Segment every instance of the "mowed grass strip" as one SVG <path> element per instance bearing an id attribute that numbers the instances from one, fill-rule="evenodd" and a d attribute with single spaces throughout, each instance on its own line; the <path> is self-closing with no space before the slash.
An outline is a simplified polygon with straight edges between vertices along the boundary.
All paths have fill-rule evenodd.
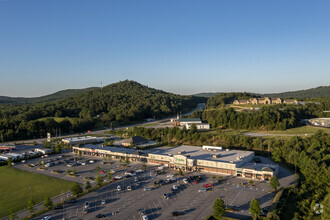
<path id="1" fill-rule="evenodd" d="M 32 186 L 32 196 L 33 200 L 37 203 L 41 202 L 45 200 L 46 195 L 53 197 L 59 194 L 69 191 L 74 183 L 69 181 L 59 179 L 43 175 L 20 170 L 6 166 L 2 166 L 0 169 L 0 218 L 4 217 L 9 215 L 9 210 L 12 209 L 16 212 L 21 210 L 27 207 L 27 202 L 31 195 L 31 189 L 28 187 Z"/>

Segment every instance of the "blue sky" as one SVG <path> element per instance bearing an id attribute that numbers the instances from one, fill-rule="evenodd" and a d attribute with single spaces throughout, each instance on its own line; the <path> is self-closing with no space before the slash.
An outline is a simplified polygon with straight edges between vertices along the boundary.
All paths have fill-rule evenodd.
<path id="1" fill-rule="evenodd" d="M 262 92 L 277 92 L 310 88 L 330 84 L 330 1 L 313 0 L 309 1 L 299 0 L 183 0 L 6 0 L 0 0 L 0 95 L 29 97 L 49 94 L 63 89 L 99 86 L 101 81 L 104 85 L 127 79 L 134 80 L 154 88 L 181 94 L 192 94 L 200 92 L 241 91 Z"/>

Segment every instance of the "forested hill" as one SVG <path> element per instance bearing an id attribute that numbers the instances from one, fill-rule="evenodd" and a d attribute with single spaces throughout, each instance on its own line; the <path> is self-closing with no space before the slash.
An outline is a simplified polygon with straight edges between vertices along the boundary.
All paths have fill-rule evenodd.
<path id="1" fill-rule="evenodd" d="M 195 107 L 200 102 L 206 102 L 205 98 L 177 95 L 150 88 L 133 81 L 126 80 L 106 86 L 106 87 L 94 89 L 88 92 L 67 98 L 55 101 L 37 104 L 19 105 L 0 105 L 0 130 L 4 130 L 4 140 L 11 140 L 44 136 L 48 132 L 55 133 L 56 129 L 60 128 L 63 133 L 86 131 L 101 126 L 108 126 L 112 123 L 117 124 L 125 124 L 140 121 L 147 118 L 161 118 L 190 110 Z"/>
<path id="2" fill-rule="evenodd" d="M 39 97 L 28 98 L 24 97 L 16 97 L 0 96 L 0 104 L 33 104 L 53 101 L 66 98 L 73 96 L 90 91 L 95 89 L 98 87 L 89 87 L 91 88 L 79 89 L 72 89 L 62 90 L 52 94 Z"/>
<path id="3" fill-rule="evenodd" d="M 293 91 L 286 92 L 280 93 L 263 94 L 262 96 L 272 97 L 291 98 L 315 98 L 326 97 L 330 97 L 330 86 L 320 86 L 320 87 L 303 90 Z"/>
<path id="4" fill-rule="evenodd" d="M 280 93 L 259 94 L 249 93 L 255 95 L 253 96 L 270 97 L 293 98 L 313 98 L 330 97 L 330 86 L 322 86 L 305 90 L 291 91 Z M 226 93 L 222 92 L 213 92 L 215 93 L 209 92 L 204 92 L 206 93 L 202 93 L 194 94 L 194 96 L 201 97 L 209 98 L 218 95 L 222 96 L 234 94 L 236 93 L 237 94 L 239 92 L 230 92 Z"/>

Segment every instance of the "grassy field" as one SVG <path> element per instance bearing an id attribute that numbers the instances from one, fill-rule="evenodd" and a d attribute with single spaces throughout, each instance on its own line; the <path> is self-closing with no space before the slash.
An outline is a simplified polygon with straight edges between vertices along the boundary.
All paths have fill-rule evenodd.
<path id="1" fill-rule="evenodd" d="M 36 119 L 39 121 L 45 121 L 47 119 L 53 119 L 58 123 L 63 122 L 61 121 L 68 120 L 72 119 L 74 118 L 64 117 L 47 117 L 43 118 Z"/>
<path id="2" fill-rule="evenodd" d="M 274 131 L 260 132 L 259 130 L 259 133 L 276 134 L 288 134 L 292 135 L 297 134 L 297 135 L 302 134 L 313 134 L 317 132 L 318 130 L 322 130 L 326 132 L 326 133 L 330 133 L 330 129 L 328 128 L 323 128 L 308 126 L 302 126 L 300 127 L 299 127 L 288 129 L 284 131 Z"/>
<path id="3" fill-rule="evenodd" d="M 33 200 L 37 203 L 45 200 L 45 196 L 48 195 L 52 197 L 70 190 L 73 184 L 73 182 L 63 180 L 43 175 L 20 170 L 6 166 L 0 167 L 0 218 L 8 215 L 10 209 L 14 209 L 14 212 L 16 212 L 25 208 L 26 208 L 28 199 L 31 197 L 31 189 L 28 187 L 32 186 L 32 194 Z"/>

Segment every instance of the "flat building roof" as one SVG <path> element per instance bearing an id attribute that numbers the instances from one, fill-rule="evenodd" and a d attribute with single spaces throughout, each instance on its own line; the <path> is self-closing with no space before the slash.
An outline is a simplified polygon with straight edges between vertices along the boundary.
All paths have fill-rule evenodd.
<path id="1" fill-rule="evenodd" d="M 152 149 L 151 149 L 149 153 L 152 154 L 167 155 L 165 156 L 172 155 L 179 155 L 188 156 L 193 159 L 213 161 L 219 162 L 230 163 L 237 163 L 243 161 L 244 159 L 245 158 L 249 156 L 254 155 L 253 151 L 231 150 L 232 149 L 205 150 L 204 151 L 202 147 L 194 146 L 180 145 L 182 146 L 172 147 L 163 147 Z M 216 157 L 213 156 L 216 155 Z"/>

